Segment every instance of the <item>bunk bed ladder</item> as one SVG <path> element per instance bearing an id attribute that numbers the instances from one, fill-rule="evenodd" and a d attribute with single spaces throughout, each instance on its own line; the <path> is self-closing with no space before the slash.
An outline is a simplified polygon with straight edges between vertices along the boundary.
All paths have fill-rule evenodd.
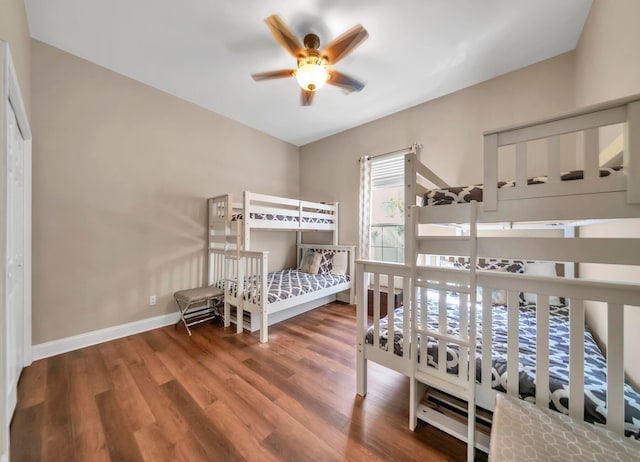
<path id="1" fill-rule="evenodd" d="M 476 351 L 476 289 L 477 285 L 476 266 L 478 261 L 477 254 L 477 203 L 473 202 L 469 204 L 469 235 L 465 239 L 468 243 L 469 271 L 464 274 L 455 288 L 439 282 L 436 268 L 424 267 L 425 273 L 419 274 L 417 269 L 419 265 L 415 264 L 420 253 L 419 241 L 409 243 L 412 255 L 414 288 L 412 293 L 413 297 L 411 346 L 416 345 L 419 349 L 413 362 L 413 374 L 411 382 L 410 428 L 415 429 L 418 416 L 424 416 L 429 423 L 462 439 L 467 441 L 467 461 L 474 461 L 476 442 L 475 359 Z M 430 419 L 439 415 L 439 412 L 420 402 L 424 394 L 432 389 L 440 390 L 451 395 L 456 403 L 455 407 L 466 413 L 466 428 L 458 423 L 453 427 L 449 427 L 450 419 Z M 447 318 L 447 297 L 449 291 L 457 291 L 459 295 L 459 317 L 460 321 L 458 333 L 450 333 Z M 433 329 L 428 326 L 426 320 L 429 308 L 424 294 L 430 289 L 436 290 L 439 294 L 438 313 L 438 329 Z M 455 344 L 458 349 L 458 374 L 450 373 L 447 367 L 447 345 Z M 438 346 L 436 368 L 427 364 L 427 339 L 436 339 Z M 409 214 L 412 228 L 418 226 L 418 210 Z M 466 412 L 462 410 L 463 402 L 466 402 Z"/>

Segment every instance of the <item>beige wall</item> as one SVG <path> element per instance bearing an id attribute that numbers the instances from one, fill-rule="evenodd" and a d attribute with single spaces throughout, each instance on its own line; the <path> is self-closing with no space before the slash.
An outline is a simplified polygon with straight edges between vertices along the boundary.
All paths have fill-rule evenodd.
<path id="1" fill-rule="evenodd" d="M 228 192 L 239 195 L 244 190 L 297 197 L 298 193 L 298 148 L 211 112 L 34 40 L 32 40 L 34 161 L 33 180 L 33 293 L 33 342 L 36 344 L 176 311 L 172 295 L 175 290 L 199 286 L 205 282 L 205 198 Z M 253 238 L 252 248 L 270 251 L 274 268 L 293 263 L 295 233 L 263 233 Z M 149 295 L 158 295 L 158 306 L 148 307 Z"/>
<path id="2" fill-rule="evenodd" d="M 0 0 L 0 40 L 7 41 L 11 51 L 24 103 L 28 114 L 30 114 L 30 39 L 25 9 L 23 0 Z M 4 361 L 4 342 L 0 340 L 0 390 L 1 396 L 5 396 Z M 5 450 L 4 435 L 4 430 L 0 429 L 0 454 L 4 454 Z M 0 398 L 0 416 L 4 416 L 3 402 Z M 3 287 L 0 286 L 0 299 L 4 300 Z M 0 115 L 0 140 L 3 123 Z M 4 326 L 0 326 L 0 331 L 4 331 Z M 1 254 L 0 259 L 5 257 Z"/>
<path id="3" fill-rule="evenodd" d="M 640 29 L 637 23 L 640 16 L 640 3 L 636 0 L 595 0 L 593 4 L 576 50 L 576 98 L 578 105 L 586 105 L 640 93 Z M 640 338 L 637 333 L 640 322 L 640 309 L 628 307 L 625 310 L 625 365 L 628 375 L 636 384 L 640 385 Z M 634 267 L 581 265 L 581 276 L 590 278 L 606 280 L 636 282 L 640 281 L 640 267 Z M 587 237 L 599 237 L 616 236 L 637 238 L 640 234 L 640 219 L 627 223 L 613 223 L 587 227 L 580 230 L 581 235 Z M 604 308 L 591 305 L 587 311 L 587 321 L 603 346 L 606 339 L 606 321 Z"/>
<path id="4" fill-rule="evenodd" d="M 637 23 L 640 16 L 640 0 L 595 0 L 592 6 L 580 38 L 576 52 L 576 98 L 577 106 L 589 105 L 617 98 L 640 93 L 640 28 Z"/>
<path id="5" fill-rule="evenodd" d="M 23 0 L 0 0 L 0 40 L 7 41 L 10 47 L 20 86 L 27 113 L 30 114 L 31 97 L 30 44 L 30 37 L 25 8 Z"/>
<path id="6" fill-rule="evenodd" d="M 483 131 L 572 109 L 575 105 L 574 53 L 567 53 L 559 56 L 389 116 L 302 147 L 300 158 L 300 194 L 307 198 L 330 195 L 327 199 L 341 202 L 340 237 L 341 243 L 357 243 L 358 177 L 358 158 L 365 154 L 379 154 L 407 147 L 415 142 L 423 143 L 421 160 L 436 173 L 451 184 L 468 184 L 482 181 L 482 163 Z"/>

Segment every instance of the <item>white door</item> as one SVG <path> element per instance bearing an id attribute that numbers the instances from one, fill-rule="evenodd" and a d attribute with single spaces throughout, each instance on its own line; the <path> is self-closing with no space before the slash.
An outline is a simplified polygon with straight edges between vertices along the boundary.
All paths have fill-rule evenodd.
<path id="1" fill-rule="evenodd" d="M 6 210 L 5 239 L 6 275 L 5 286 L 6 308 L 6 348 L 7 418 L 11 419 L 17 400 L 17 385 L 24 362 L 25 310 L 24 290 L 25 230 L 24 140 L 18 125 L 13 108 L 9 103 L 7 112 L 8 138 L 8 144 L 6 170 Z"/>

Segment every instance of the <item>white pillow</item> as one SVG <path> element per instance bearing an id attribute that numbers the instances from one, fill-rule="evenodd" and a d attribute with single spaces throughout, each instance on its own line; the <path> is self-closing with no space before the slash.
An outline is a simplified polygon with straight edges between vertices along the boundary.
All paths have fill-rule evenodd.
<path id="1" fill-rule="evenodd" d="M 322 260 L 323 254 L 321 253 L 315 252 L 313 261 L 310 266 L 309 271 L 310 274 L 318 274 Z"/>
<path id="2" fill-rule="evenodd" d="M 348 252 L 336 252 L 333 258 L 332 267 L 330 273 L 333 275 L 345 275 L 347 270 L 348 262 Z"/>
<path id="3" fill-rule="evenodd" d="M 304 254 L 299 266 L 299 271 L 312 274 L 317 274 L 321 261 L 322 257 L 322 253 L 317 253 L 309 249 Z"/>
<path id="4" fill-rule="evenodd" d="M 525 269 L 524 274 L 538 276 L 556 277 L 556 262 L 537 262 L 535 263 L 525 263 Z M 523 299 L 525 303 L 537 303 L 537 298 L 536 294 L 527 293 L 523 293 Z M 552 305 L 561 305 L 560 298 L 557 296 L 549 296 L 549 303 Z"/>
<path id="5" fill-rule="evenodd" d="M 313 253 L 315 253 L 311 250 L 306 250 L 303 254 L 298 266 L 298 270 L 306 272 L 304 269 L 308 269 L 310 264 L 313 260 Z"/>

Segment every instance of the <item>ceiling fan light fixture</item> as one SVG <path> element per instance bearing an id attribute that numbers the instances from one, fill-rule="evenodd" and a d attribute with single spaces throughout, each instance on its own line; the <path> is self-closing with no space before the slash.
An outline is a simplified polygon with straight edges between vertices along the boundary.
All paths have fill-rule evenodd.
<path id="1" fill-rule="evenodd" d="M 324 65 L 311 63 L 306 63 L 299 67 L 296 72 L 296 78 L 302 89 L 309 91 L 316 91 L 322 87 L 327 82 L 329 75 Z"/>
<path id="2" fill-rule="evenodd" d="M 302 90 L 300 94 L 301 106 L 311 106 L 315 92 L 326 84 L 339 87 L 348 92 L 360 91 L 365 87 L 363 83 L 332 68 L 328 71 L 327 66 L 333 66 L 360 45 L 368 37 L 368 33 L 364 27 L 358 24 L 331 41 L 327 46 L 320 50 L 320 38 L 315 34 L 311 33 L 304 36 L 303 46 L 278 15 L 271 15 L 265 19 L 276 42 L 284 48 L 297 61 L 297 69 L 285 69 L 252 74 L 252 78 L 257 81 L 286 78 L 295 76 Z"/>

